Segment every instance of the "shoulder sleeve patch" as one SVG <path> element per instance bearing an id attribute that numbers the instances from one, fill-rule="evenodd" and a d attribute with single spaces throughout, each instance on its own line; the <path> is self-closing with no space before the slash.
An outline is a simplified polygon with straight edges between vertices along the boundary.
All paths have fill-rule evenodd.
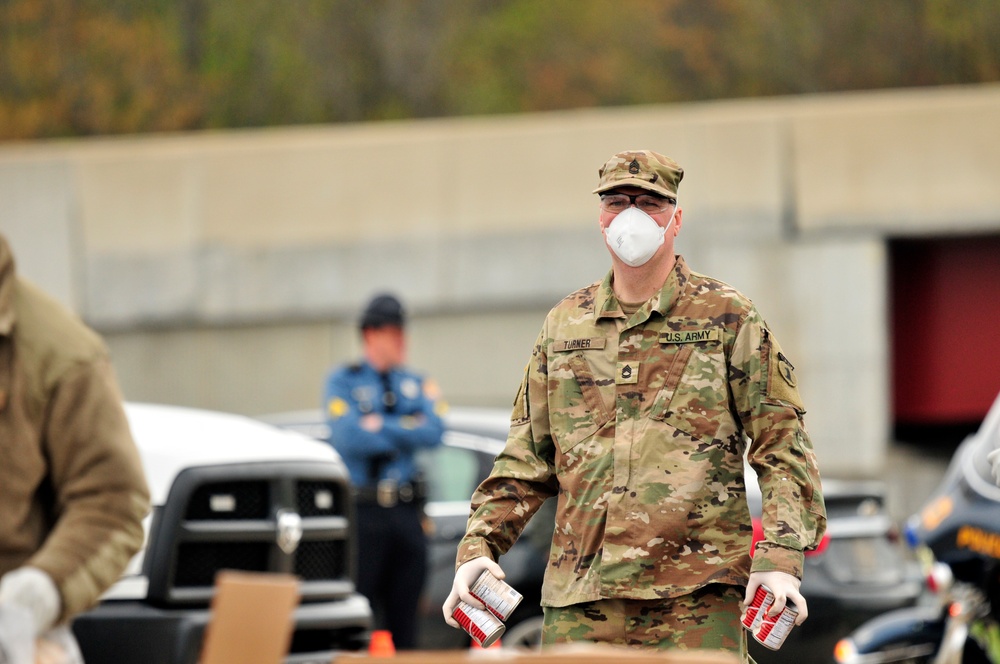
<path id="1" fill-rule="evenodd" d="M 782 352 L 778 343 L 766 328 L 764 338 L 765 352 L 767 352 L 767 384 L 765 392 L 766 398 L 785 402 L 790 404 L 797 410 L 801 412 L 806 411 L 797 387 L 797 380 L 794 366 Z"/>
<path id="2" fill-rule="evenodd" d="M 423 382 L 423 393 L 426 398 L 432 401 L 436 401 L 442 397 L 442 393 L 439 386 L 435 380 L 426 377 Z"/>
<path id="3" fill-rule="evenodd" d="M 335 397 L 328 402 L 327 408 L 329 417 L 333 419 L 338 419 L 348 413 L 350 409 L 349 405 L 343 398 Z"/>
<path id="4" fill-rule="evenodd" d="M 511 418 L 512 424 L 522 424 L 530 419 L 528 403 L 528 383 L 529 367 L 526 367 L 522 381 L 519 387 L 513 403 Z"/>

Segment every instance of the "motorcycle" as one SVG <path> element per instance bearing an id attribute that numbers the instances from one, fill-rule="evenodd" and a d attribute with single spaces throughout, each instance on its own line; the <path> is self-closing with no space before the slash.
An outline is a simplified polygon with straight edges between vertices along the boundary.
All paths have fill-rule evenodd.
<path id="1" fill-rule="evenodd" d="M 876 664 L 886 662 L 900 662 L 914 664 L 1000 664 L 1000 490 L 994 478 L 988 454 L 1000 446 L 1000 399 L 999 395 L 978 431 L 965 439 L 956 450 L 940 484 L 922 509 L 906 522 L 906 538 L 925 570 L 929 599 L 915 606 L 886 613 L 863 624 L 835 646 L 834 658 L 840 664 Z"/>

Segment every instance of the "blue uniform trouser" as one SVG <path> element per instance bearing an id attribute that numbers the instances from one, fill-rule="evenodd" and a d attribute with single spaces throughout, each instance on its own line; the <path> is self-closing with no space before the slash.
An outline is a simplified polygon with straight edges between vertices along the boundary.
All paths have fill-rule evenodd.
<path id="1" fill-rule="evenodd" d="M 413 503 L 400 503 L 392 507 L 382 507 L 374 503 L 360 500 L 357 506 L 358 550 L 358 591 L 370 600 L 375 615 L 376 629 L 390 630 L 397 649 L 412 649 L 416 647 L 416 627 L 418 603 L 426 575 L 427 557 L 427 541 L 422 526 L 422 510 Z"/>

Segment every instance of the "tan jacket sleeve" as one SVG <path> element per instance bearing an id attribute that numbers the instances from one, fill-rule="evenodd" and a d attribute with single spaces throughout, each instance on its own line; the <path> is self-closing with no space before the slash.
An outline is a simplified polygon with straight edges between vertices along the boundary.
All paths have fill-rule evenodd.
<path id="1" fill-rule="evenodd" d="M 62 596 L 61 619 L 67 619 L 95 604 L 102 592 L 115 582 L 143 541 L 142 520 L 149 510 L 149 495 L 141 462 L 126 420 L 120 392 L 109 360 L 104 356 L 90 362 L 81 363 L 67 371 L 52 394 L 46 429 L 43 433 L 43 449 L 49 461 L 55 525 L 43 545 L 26 563 L 46 571 L 54 580 Z"/>

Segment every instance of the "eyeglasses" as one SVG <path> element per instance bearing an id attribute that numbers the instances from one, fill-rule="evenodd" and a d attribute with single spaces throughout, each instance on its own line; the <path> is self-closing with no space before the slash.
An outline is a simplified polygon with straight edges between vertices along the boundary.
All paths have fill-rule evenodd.
<path id="1" fill-rule="evenodd" d="M 676 205 L 676 199 L 648 194 L 631 195 L 618 193 L 602 196 L 600 204 L 602 209 L 611 213 L 618 214 L 634 204 L 638 209 L 647 214 L 653 214 L 665 212 L 671 207 Z"/>

